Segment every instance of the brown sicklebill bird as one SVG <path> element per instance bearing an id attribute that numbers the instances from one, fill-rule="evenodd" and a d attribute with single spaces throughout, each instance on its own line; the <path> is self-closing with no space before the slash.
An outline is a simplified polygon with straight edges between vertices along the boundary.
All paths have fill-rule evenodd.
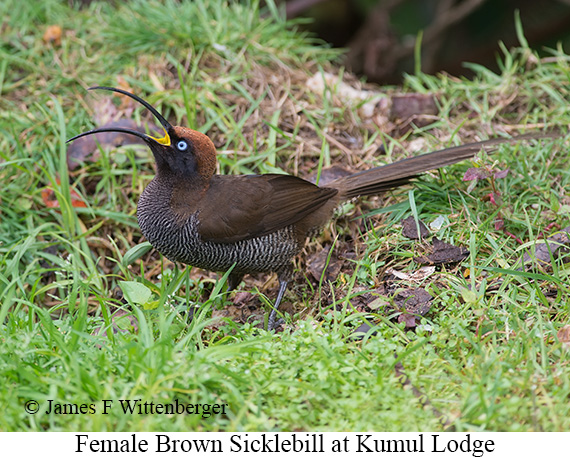
<path id="1" fill-rule="evenodd" d="M 188 128 L 172 125 L 146 101 L 126 91 L 110 87 L 93 87 L 123 94 L 141 103 L 158 119 L 165 131 L 164 137 L 158 138 L 129 129 L 115 128 L 100 128 L 77 135 L 68 141 L 100 132 L 123 132 L 142 138 L 150 148 L 156 161 L 156 175 L 144 190 L 138 202 L 137 217 L 142 232 L 151 244 L 168 259 L 211 271 L 224 272 L 232 268 L 229 278 L 229 290 L 237 287 L 245 274 L 277 272 L 280 285 L 276 301 L 268 320 L 268 329 L 274 329 L 276 313 L 292 275 L 292 260 L 302 249 L 308 237 L 318 232 L 332 217 L 334 209 L 342 202 L 356 197 L 376 195 L 406 184 L 420 173 L 439 168 L 470 158 L 482 149 L 491 149 L 497 144 L 525 138 L 542 136 L 526 135 L 512 139 L 500 138 L 448 148 L 363 171 L 336 180 L 322 188 L 298 177 L 282 174 L 247 175 L 237 176 L 216 174 L 216 148 L 206 135 Z"/>

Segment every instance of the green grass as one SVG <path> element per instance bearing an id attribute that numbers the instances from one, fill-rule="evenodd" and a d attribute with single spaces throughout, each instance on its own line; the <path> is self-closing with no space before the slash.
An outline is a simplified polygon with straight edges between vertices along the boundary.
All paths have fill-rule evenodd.
<path id="1" fill-rule="evenodd" d="M 401 384 L 394 369 L 397 355 L 411 381 L 458 430 L 561 431 L 570 428 L 570 356 L 556 332 L 570 321 L 570 268 L 557 258 L 549 271 L 521 272 L 516 269 L 524 248 L 494 226 L 499 209 L 508 231 L 531 246 L 550 225 L 569 226 L 570 176 L 568 148 L 562 140 L 507 145 L 482 162 L 511 170 L 507 178 L 496 180 L 504 202 L 498 209 L 482 198 L 492 190 L 488 181 L 481 181 L 470 193 L 461 178 L 471 163 L 459 164 L 423 179 L 413 187 L 413 212 L 405 191 L 392 198 L 342 206 L 338 219 L 306 247 L 308 256 L 334 244 L 357 252 L 331 284 L 310 280 L 302 260 L 284 301 L 294 309 L 282 334 L 267 333 L 251 322 L 217 318 L 231 300 L 214 274 L 179 269 L 145 245 L 135 219 L 136 200 L 154 173 L 147 148 L 130 147 L 101 152 L 101 158 L 71 173 L 67 172 L 65 139 L 94 126 L 93 116 L 105 94 L 85 91 L 91 85 L 118 85 L 119 77 L 176 123 L 208 132 L 218 147 L 221 173 L 263 173 L 279 170 L 305 177 L 330 164 L 365 168 L 401 158 L 412 139 L 423 138 L 425 151 L 495 135 L 569 125 L 570 57 L 560 49 L 547 50 L 542 58 L 524 45 L 511 51 L 500 47 L 501 74 L 473 65 L 477 77 L 471 81 L 419 73 L 407 77 L 403 88 L 385 88 L 388 95 L 400 90 L 436 94 L 440 110 L 436 122 L 395 138 L 367 122 L 329 90 L 322 96 L 306 90 L 305 79 L 321 71 L 344 74 L 334 61 L 339 54 L 298 33 L 272 8 L 260 11 L 258 2 L 129 2 L 115 8 L 106 2 L 94 2 L 85 9 L 71 9 L 66 2 L 46 1 L 0 3 L 3 22 L 0 50 L 0 376 L 1 430 L 185 431 L 190 430 L 437 430 L 443 428 L 433 411 Z M 460 266 L 442 267 L 420 285 L 437 298 L 414 333 L 381 311 L 357 308 L 359 296 L 384 284 L 387 267 L 412 273 L 418 268 L 412 257 L 423 254 L 423 244 L 403 238 L 398 221 L 415 211 L 426 224 L 442 216 L 445 222 L 434 235 L 470 249 L 470 256 Z M 227 404 L 226 415 L 128 415 L 117 406 L 119 400 Z M 275 297 L 276 285 L 253 277 L 241 289 L 254 292 L 256 307 Z M 94 405 L 96 414 L 47 415 L 48 402 Z M 47 25 L 63 27 L 61 46 L 41 41 Z M 358 341 L 352 333 L 365 320 L 376 330 Z M 46 208 L 41 192 L 52 188 L 60 208 Z M 39 402 L 40 412 L 31 416 L 23 408 L 28 399 Z M 76 192 L 87 202 L 87 208 L 74 208 L 71 196 Z M 102 414 L 103 400 L 115 401 L 109 415 Z M 387 155 L 368 153 L 384 142 Z M 197 303 L 201 305 L 192 320 L 186 311 Z M 329 137 L 354 153 L 349 158 Z M 148 119 L 146 113 L 136 110 L 134 119 Z M 354 218 L 363 212 L 371 216 L 365 221 Z"/>

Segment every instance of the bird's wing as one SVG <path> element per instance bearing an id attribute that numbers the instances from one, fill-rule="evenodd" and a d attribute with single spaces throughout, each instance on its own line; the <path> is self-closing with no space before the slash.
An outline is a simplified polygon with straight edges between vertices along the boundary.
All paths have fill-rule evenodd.
<path id="1" fill-rule="evenodd" d="M 338 193 L 337 189 L 321 188 L 303 179 L 288 175 L 267 174 L 261 175 L 227 176 L 214 176 L 207 191 L 199 204 L 198 213 L 199 222 L 198 231 L 203 240 L 224 243 L 234 242 L 266 235 L 295 223 L 317 210 Z"/>

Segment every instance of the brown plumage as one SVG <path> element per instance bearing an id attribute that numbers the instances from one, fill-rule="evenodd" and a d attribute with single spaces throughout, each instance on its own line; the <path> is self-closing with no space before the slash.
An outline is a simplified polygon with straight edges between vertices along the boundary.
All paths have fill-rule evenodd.
<path id="1" fill-rule="evenodd" d="M 156 138 L 133 130 L 116 128 L 97 129 L 77 135 L 68 141 L 87 135 L 109 131 L 127 133 L 140 137 L 149 145 L 156 162 L 156 175 L 143 192 L 138 203 L 137 216 L 141 230 L 153 246 L 169 259 L 212 271 L 226 271 L 233 268 L 229 277 L 229 288 L 236 288 L 245 274 L 260 272 L 277 272 L 280 283 L 279 292 L 267 326 L 273 329 L 277 309 L 292 275 L 291 261 L 301 250 L 307 237 L 325 226 L 339 202 L 361 196 L 376 195 L 405 184 L 420 173 L 452 164 L 471 157 L 482 149 L 491 149 L 500 143 L 543 135 L 529 135 L 512 139 L 496 139 L 449 148 L 356 173 L 332 182 L 325 187 L 319 187 L 298 177 L 278 174 L 231 176 L 216 175 L 216 151 L 212 142 L 206 135 L 184 127 L 174 127 L 148 103 L 133 94 L 112 87 L 94 87 L 120 93 L 135 99 L 149 109 L 166 130 L 164 138 Z"/>

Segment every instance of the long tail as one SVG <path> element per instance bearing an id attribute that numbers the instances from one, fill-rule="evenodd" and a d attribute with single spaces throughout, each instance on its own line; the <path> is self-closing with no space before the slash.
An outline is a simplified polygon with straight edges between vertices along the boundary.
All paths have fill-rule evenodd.
<path id="1" fill-rule="evenodd" d="M 338 188 L 340 199 L 348 199 L 359 196 L 376 195 L 403 185 L 424 172 L 436 169 L 462 161 L 470 158 L 483 149 L 488 152 L 495 150 L 499 144 L 516 142 L 531 139 L 554 138 L 562 135 L 555 133 L 531 133 L 509 138 L 497 138 L 448 148 L 406 159 L 390 164 L 363 171 L 334 181 L 328 184 L 327 187 Z"/>

